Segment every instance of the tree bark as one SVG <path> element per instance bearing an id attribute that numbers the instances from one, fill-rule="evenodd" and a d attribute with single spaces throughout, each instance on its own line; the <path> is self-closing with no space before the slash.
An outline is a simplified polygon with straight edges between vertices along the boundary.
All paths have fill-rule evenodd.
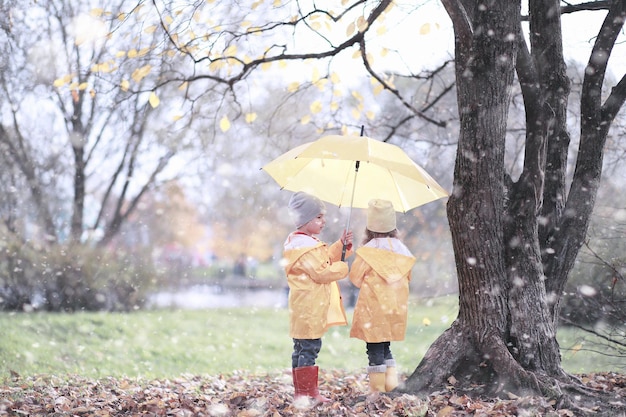
<path id="1" fill-rule="evenodd" d="M 507 233 L 511 233 L 505 226 L 506 188 L 504 158 L 506 127 L 518 45 L 511 37 L 516 33 L 520 10 L 520 2 L 490 2 L 480 5 L 466 0 L 462 6 L 460 2 L 447 2 L 446 8 L 453 18 L 456 37 L 456 58 L 457 90 L 460 119 L 460 134 L 454 173 L 455 185 L 447 206 L 459 281 L 459 316 L 451 328 L 431 348 L 426 357 L 407 381 L 406 389 L 413 392 L 428 389 L 437 378 L 445 380 L 451 375 L 457 380 L 484 383 L 490 391 L 538 389 L 537 380 L 516 361 L 521 355 L 530 358 L 539 338 L 552 330 L 537 327 L 532 344 L 522 345 L 525 335 L 524 317 L 532 306 L 524 300 L 513 278 L 527 272 L 507 268 Z M 534 245 L 529 266 L 538 282 L 540 264 L 538 245 Z M 522 243 L 533 239 L 532 231 L 529 236 L 517 234 L 515 247 L 527 249 Z M 536 205 L 532 199 L 525 209 L 531 217 L 535 214 Z M 432 357 L 446 358 L 444 363 L 433 362 Z M 510 301 L 516 301 L 517 308 L 510 309 Z M 539 292 L 538 285 L 533 285 L 533 293 Z"/>
<path id="2" fill-rule="evenodd" d="M 586 233 L 600 179 L 604 143 L 617 103 L 624 104 L 624 80 L 617 85 L 605 108 L 601 106 L 600 93 L 610 50 L 617 36 L 615 30 L 624 26 L 625 1 L 614 1 L 595 48 L 606 61 L 592 59 L 586 76 L 587 94 L 583 93 L 581 145 L 569 199 L 566 193 L 566 171 L 570 140 L 566 126 L 566 113 L 569 87 L 562 47 L 559 0 L 533 0 L 529 1 L 530 51 L 526 46 L 522 32 L 519 1 L 443 0 L 454 27 L 456 37 L 455 56 L 460 129 L 454 176 L 454 189 L 447 206 L 459 283 L 459 315 L 450 328 L 435 341 L 401 390 L 414 393 L 429 393 L 437 386 L 455 384 L 460 389 L 482 384 L 486 393 L 496 396 L 508 390 L 518 395 L 536 394 L 561 401 L 574 402 L 565 392 L 589 393 L 563 370 L 556 334 L 559 303 L 563 288 Z M 524 99 L 527 126 L 524 165 L 519 179 L 515 181 L 505 172 L 504 155 L 508 111 L 515 72 L 518 78 Z"/>

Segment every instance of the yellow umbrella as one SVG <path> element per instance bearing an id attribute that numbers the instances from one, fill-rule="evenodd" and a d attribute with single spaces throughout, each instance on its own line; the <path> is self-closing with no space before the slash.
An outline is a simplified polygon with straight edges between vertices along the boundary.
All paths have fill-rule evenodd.
<path id="1" fill-rule="evenodd" d="M 423 168 L 409 158 L 403 150 L 399 147 L 364 136 L 351 136 L 329 135 L 312 142 L 301 145 L 283 154 L 262 168 L 284 189 L 295 191 L 305 191 L 325 201 L 341 207 L 345 206 L 361 208 L 367 208 L 370 199 L 379 198 L 391 201 L 396 211 L 403 212 L 449 195 Z"/>
<path id="2" fill-rule="evenodd" d="M 316 196 L 322 200 L 340 207 L 345 206 L 350 207 L 346 230 L 349 229 L 352 207 L 367 208 L 371 198 L 385 199 L 391 201 L 396 211 L 403 212 L 449 195 L 427 172 L 408 157 L 400 147 L 363 136 L 352 136 L 330 135 L 294 148 L 262 167 L 283 189 L 294 191 L 304 191 Z"/>

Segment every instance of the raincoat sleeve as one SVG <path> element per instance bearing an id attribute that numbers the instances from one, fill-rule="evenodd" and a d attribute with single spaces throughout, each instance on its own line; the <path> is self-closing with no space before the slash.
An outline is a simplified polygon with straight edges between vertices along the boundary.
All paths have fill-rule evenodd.
<path id="1" fill-rule="evenodd" d="M 327 250 L 325 246 L 322 246 L 303 254 L 300 260 L 300 265 L 306 274 L 315 282 L 321 284 L 327 284 L 347 277 L 349 272 L 347 263 L 339 261 L 334 262 L 329 258 Z"/>
<path id="2" fill-rule="evenodd" d="M 357 251 L 357 255 L 350 269 L 349 276 L 350 281 L 358 288 L 360 289 L 367 271 L 372 268 L 364 261 L 362 257 L 359 256 Z"/>
<path id="3" fill-rule="evenodd" d="M 329 248 L 329 252 L 330 258 L 333 262 L 337 261 L 341 261 L 341 257 L 343 249 L 343 243 L 339 240 L 330 245 Z M 345 259 L 346 259 L 353 254 L 353 250 L 347 250 L 345 255 Z"/>

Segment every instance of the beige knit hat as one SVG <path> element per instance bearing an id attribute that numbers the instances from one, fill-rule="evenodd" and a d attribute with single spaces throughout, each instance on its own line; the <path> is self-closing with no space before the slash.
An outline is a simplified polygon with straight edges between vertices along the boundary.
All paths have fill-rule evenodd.
<path id="1" fill-rule="evenodd" d="M 367 223 L 367 229 L 376 233 L 387 233 L 396 229 L 396 214 L 391 202 L 387 200 L 377 199 L 373 199 L 368 202 Z"/>

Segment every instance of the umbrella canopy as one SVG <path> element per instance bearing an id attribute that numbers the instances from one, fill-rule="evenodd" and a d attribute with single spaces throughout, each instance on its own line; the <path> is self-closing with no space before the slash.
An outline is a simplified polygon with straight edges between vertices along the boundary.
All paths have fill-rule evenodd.
<path id="1" fill-rule="evenodd" d="M 367 208 L 369 200 L 373 198 L 385 199 L 391 201 L 396 211 L 403 212 L 449 195 L 423 168 L 409 158 L 403 150 L 399 147 L 364 136 L 352 136 L 330 135 L 311 142 L 301 145 L 283 154 L 262 168 L 284 189 L 295 191 L 304 191 L 314 195 L 322 200 L 338 206 Z"/>

